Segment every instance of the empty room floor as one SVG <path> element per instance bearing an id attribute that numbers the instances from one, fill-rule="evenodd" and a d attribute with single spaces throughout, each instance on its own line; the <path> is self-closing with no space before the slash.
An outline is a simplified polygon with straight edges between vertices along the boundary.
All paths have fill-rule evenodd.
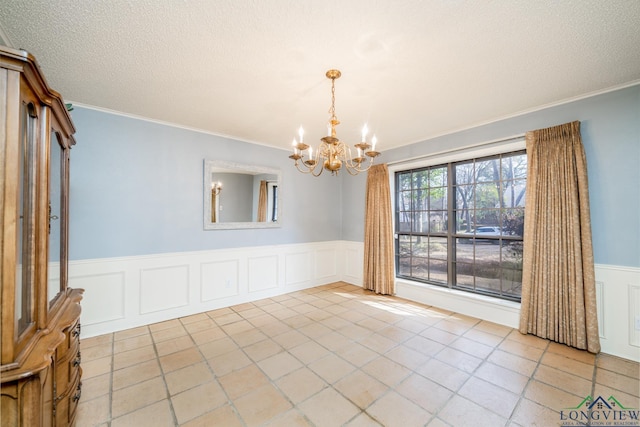
<path id="1" fill-rule="evenodd" d="M 83 340 L 81 344 L 83 377 L 76 426 L 224 426 L 403 426 L 533 426 L 586 425 L 589 404 L 599 398 L 621 414 L 629 408 L 640 408 L 640 364 L 605 354 L 596 355 L 523 334 L 511 328 L 397 298 L 377 295 L 361 288 L 340 282 Z"/>

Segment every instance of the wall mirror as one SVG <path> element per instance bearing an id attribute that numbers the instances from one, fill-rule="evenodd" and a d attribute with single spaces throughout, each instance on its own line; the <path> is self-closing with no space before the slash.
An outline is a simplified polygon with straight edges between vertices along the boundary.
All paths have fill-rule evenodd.
<path id="1" fill-rule="evenodd" d="M 53 128 L 50 135 L 50 155 L 49 178 L 49 218 L 48 222 L 49 232 L 48 279 L 48 300 L 50 305 L 63 288 L 61 285 L 61 262 L 62 228 L 63 222 L 61 219 L 63 215 L 62 210 L 63 201 L 62 194 L 63 185 L 62 180 L 63 151 L 59 135 Z"/>
<path id="2" fill-rule="evenodd" d="M 281 209 L 280 190 L 281 174 L 279 169 L 255 165 L 250 165 L 214 160 L 204 160 L 204 230 L 223 229 L 266 228 L 279 227 L 281 219 L 279 213 Z"/>

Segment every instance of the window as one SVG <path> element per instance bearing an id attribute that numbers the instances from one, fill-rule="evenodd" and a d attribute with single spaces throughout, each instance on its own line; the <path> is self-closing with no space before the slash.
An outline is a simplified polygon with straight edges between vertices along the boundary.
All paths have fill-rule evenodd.
<path id="1" fill-rule="evenodd" d="M 269 211 L 268 217 L 269 221 L 276 222 L 278 221 L 278 212 L 277 208 L 278 204 L 278 182 L 268 182 L 267 186 L 268 188 L 268 213 Z"/>
<path id="2" fill-rule="evenodd" d="M 522 259 L 527 159 L 525 151 L 519 151 L 395 172 L 395 184 L 396 276 L 431 284 L 518 301 L 520 300 L 522 276 Z"/>

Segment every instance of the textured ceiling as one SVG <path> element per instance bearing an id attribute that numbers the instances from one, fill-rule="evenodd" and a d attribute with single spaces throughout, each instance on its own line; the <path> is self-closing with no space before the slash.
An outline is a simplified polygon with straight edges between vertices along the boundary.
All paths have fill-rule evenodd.
<path id="1" fill-rule="evenodd" d="M 324 75 L 329 68 L 340 68 L 343 77 L 336 81 L 336 113 L 341 122 L 337 135 L 347 143 L 359 142 L 359 130 L 365 122 L 377 135 L 381 151 L 596 92 L 640 82 L 640 0 L 511 0 L 507 1 L 463 0 L 97 0 L 80 2 L 69 0 L 0 0 L 0 37 L 13 47 L 25 49 L 36 56 L 51 86 L 70 102 L 121 112 L 266 145 L 288 148 L 300 124 L 306 128 L 306 143 L 326 135 L 331 82 Z"/>

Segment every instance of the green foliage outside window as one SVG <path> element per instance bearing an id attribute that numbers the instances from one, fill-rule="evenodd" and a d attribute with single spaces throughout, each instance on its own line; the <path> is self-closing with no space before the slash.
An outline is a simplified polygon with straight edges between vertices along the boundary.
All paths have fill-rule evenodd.
<path id="1" fill-rule="evenodd" d="M 396 230 L 398 237 L 396 244 L 396 256 L 397 276 L 438 285 L 515 300 L 520 300 L 522 269 L 522 239 L 524 228 L 524 212 L 527 158 L 525 152 L 516 152 L 405 171 L 396 172 Z"/>

